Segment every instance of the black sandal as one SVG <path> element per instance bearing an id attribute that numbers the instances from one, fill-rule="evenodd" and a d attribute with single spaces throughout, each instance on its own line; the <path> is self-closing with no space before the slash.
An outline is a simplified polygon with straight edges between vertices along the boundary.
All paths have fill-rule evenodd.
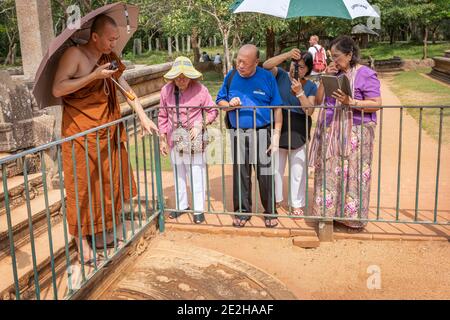
<path id="1" fill-rule="evenodd" d="M 277 218 L 265 218 L 265 226 L 268 228 L 276 228 L 274 227 L 278 226 Z M 272 224 L 272 221 L 275 220 L 275 224 Z"/>
<path id="2" fill-rule="evenodd" d="M 233 221 L 233 226 L 239 228 L 240 228 L 244 227 L 246 223 L 250 220 L 250 218 L 242 217 L 235 217 Z"/>
<path id="3" fill-rule="evenodd" d="M 171 219 L 176 219 L 180 217 L 182 215 L 186 213 L 185 211 L 173 211 L 169 213 L 168 217 Z M 185 209 L 183 210 L 192 210 L 189 207 Z"/>

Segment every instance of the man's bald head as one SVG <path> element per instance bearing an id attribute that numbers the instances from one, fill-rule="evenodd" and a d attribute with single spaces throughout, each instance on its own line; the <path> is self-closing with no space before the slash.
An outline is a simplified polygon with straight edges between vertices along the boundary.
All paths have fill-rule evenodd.
<path id="1" fill-rule="evenodd" d="M 236 64 L 237 70 L 242 77 L 251 77 L 256 71 L 259 61 L 259 49 L 255 45 L 251 44 L 246 44 L 240 48 L 237 58 Z"/>
<path id="2" fill-rule="evenodd" d="M 259 59 L 260 57 L 260 52 L 258 48 L 255 45 L 251 44 L 246 44 L 241 47 L 238 54 L 241 53 L 247 55 L 254 55 L 255 59 Z"/>
<path id="3" fill-rule="evenodd" d="M 93 33 L 97 33 L 101 37 L 106 26 L 112 26 L 116 28 L 117 28 L 117 24 L 114 19 L 106 15 L 102 14 L 96 17 L 93 22 L 91 29 L 91 37 Z"/>

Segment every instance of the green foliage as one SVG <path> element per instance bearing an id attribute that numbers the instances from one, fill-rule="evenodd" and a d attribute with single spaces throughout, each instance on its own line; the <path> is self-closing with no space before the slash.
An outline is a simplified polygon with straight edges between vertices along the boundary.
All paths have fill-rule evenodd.
<path id="1" fill-rule="evenodd" d="M 428 79 L 426 75 L 432 70 L 429 68 L 425 68 L 412 71 L 403 72 L 394 76 L 392 83 L 392 87 L 395 93 L 400 99 L 403 105 L 410 106 L 448 106 L 450 103 L 450 94 L 447 86 L 436 80 Z M 440 112 L 440 108 L 423 109 L 423 129 L 437 141 L 439 134 Z M 443 140 L 445 144 L 450 142 L 450 117 L 450 110 L 445 109 L 443 113 Z M 420 109 L 408 109 L 408 113 L 414 117 L 418 122 L 420 115 Z"/>
<path id="2" fill-rule="evenodd" d="M 395 56 L 399 56 L 403 59 L 421 59 L 423 52 L 423 44 L 406 43 L 402 43 L 398 42 L 391 45 L 388 43 L 378 43 L 370 45 L 369 48 L 361 50 L 361 56 L 364 58 L 372 57 L 379 60 L 384 59 L 389 59 Z M 450 50 L 450 42 L 443 43 L 434 44 L 428 44 L 429 57 L 442 56 L 445 50 Z"/>

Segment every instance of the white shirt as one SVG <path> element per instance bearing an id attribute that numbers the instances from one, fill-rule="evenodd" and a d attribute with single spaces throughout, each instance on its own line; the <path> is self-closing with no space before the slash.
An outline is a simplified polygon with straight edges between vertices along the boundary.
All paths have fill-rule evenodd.
<path id="1" fill-rule="evenodd" d="M 214 59 L 214 64 L 220 64 L 221 62 L 221 56 L 220 55 L 216 55 Z"/>

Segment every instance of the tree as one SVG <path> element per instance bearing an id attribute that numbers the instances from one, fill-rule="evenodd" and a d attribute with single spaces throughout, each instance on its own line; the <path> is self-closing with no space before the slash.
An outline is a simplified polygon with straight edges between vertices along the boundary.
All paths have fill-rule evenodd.
<path id="1" fill-rule="evenodd" d="M 8 41 L 8 46 L 5 60 L 3 65 L 15 65 L 15 60 L 17 47 L 18 35 L 19 34 L 17 21 L 15 7 L 15 2 L 12 0 L 5 0 L 0 3 L 0 33 L 5 34 Z"/>
<path id="2" fill-rule="evenodd" d="M 225 1 L 221 0 L 190 0 L 190 5 L 195 11 L 207 14 L 216 22 L 216 25 L 220 32 L 222 36 L 224 49 L 223 70 L 224 74 L 228 73 L 228 72 L 232 67 L 231 55 L 230 54 L 229 37 L 235 22 L 235 15 L 231 13 L 230 7 L 234 1 L 228 0 Z"/>

